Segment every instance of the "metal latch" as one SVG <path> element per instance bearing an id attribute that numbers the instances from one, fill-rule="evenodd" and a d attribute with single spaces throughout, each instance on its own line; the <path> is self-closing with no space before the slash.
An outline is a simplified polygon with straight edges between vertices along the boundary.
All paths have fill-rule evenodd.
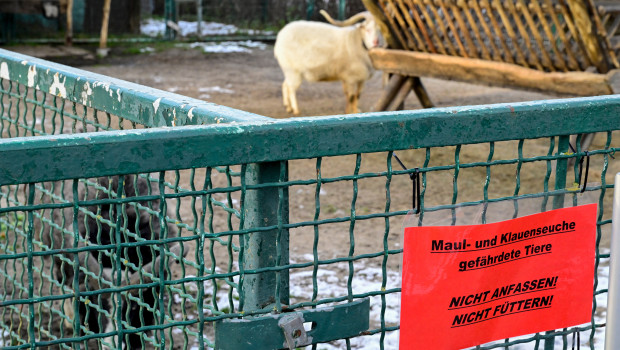
<path id="1" fill-rule="evenodd" d="M 304 326 L 304 321 L 302 313 L 294 312 L 296 313 L 287 314 L 281 318 L 278 322 L 278 326 L 282 329 L 287 344 L 289 349 L 294 349 L 298 347 L 307 345 L 311 344 L 311 338 L 309 339 L 306 333 Z"/>

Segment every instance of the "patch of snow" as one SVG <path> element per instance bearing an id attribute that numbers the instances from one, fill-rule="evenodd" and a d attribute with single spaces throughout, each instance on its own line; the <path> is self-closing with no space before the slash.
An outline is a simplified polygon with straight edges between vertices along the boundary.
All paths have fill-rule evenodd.
<path id="1" fill-rule="evenodd" d="M 199 48 L 203 50 L 203 52 L 210 53 L 248 53 L 252 52 L 251 48 L 256 48 L 262 50 L 266 49 L 267 45 L 263 43 L 248 40 L 246 41 L 238 41 L 210 42 L 197 42 L 189 44 L 179 44 L 178 46 L 182 47 L 187 46 L 191 48 Z"/>
<path id="2" fill-rule="evenodd" d="M 237 33 L 239 30 L 236 26 L 232 25 L 213 22 L 201 22 L 201 36 L 218 35 L 229 35 Z M 180 35 L 185 36 L 192 35 L 196 35 L 198 32 L 198 22 L 179 21 L 178 25 L 180 29 Z"/>
<path id="3" fill-rule="evenodd" d="M 218 86 L 215 86 L 211 87 L 207 87 L 199 88 L 199 92 L 205 92 L 203 93 L 213 92 L 218 93 L 233 94 L 234 92 L 233 90 L 225 88 L 222 88 Z"/>
<path id="4" fill-rule="evenodd" d="M 273 31 L 266 31 L 247 29 L 240 29 L 233 25 L 214 22 L 209 22 L 203 21 L 201 24 L 201 36 L 228 35 L 238 34 L 257 35 L 272 35 Z M 141 33 L 148 36 L 155 37 L 164 35 L 166 27 L 164 20 L 151 18 L 141 22 Z M 184 36 L 195 36 L 198 32 L 198 22 L 188 21 L 180 21 L 176 24 L 179 30 L 179 35 Z"/>
<path id="5" fill-rule="evenodd" d="M 161 35 L 165 32 L 165 24 L 163 20 L 149 19 L 145 19 L 141 24 L 141 33 L 149 36 L 154 37 Z"/>

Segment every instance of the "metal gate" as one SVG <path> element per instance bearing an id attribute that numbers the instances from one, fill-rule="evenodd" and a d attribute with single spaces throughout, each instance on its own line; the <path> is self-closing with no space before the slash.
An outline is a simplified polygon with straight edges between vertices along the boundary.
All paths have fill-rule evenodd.
<path id="1" fill-rule="evenodd" d="M 618 143 L 620 98 L 613 96 L 498 105 L 278 120 L 232 109 L 0 50 L 0 335 L 4 349 L 45 348 L 119 348 L 124 344 L 134 348 L 190 349 L 295 348 L 317 343 L 312 348 L 397 348 L 399 324 L 401 235 L 404 218 L 416 207 L 413 223 L 438 215 L 448 217 L 454 225 L 461 222 L 460 210 L 482 204 L 508 203 L 511 216 L 519 216 L 531 209 L 519 205 L 521 199 L 540 198 L 537 212 L 572 203 L 579 187 L 597 195 L 599 206 L 597 263 L 591 323 L 484 345 L 477 349 L 572 346 L 573 334 L 580 333 L 582 346 L 597 349 L 604 331 L 605 269 L 610 253 L 604 248 L 610 226 L 613 174 L 608 175 Z M 589 151 L 569 148 L 569 134 L 600 133 Z M 581 158 L 589 158 L 589 180 L 599 184 L 579 184 Z M 412 197 L 415 177 L 420 178 L 420 193 Z"/>

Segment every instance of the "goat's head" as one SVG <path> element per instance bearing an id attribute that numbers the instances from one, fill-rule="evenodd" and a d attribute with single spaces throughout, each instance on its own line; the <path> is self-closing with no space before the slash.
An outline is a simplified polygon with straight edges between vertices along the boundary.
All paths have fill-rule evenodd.
<path id="1" fill-rule="evenodd" d="M 324 9 L 319 12 L 325 17 L 327 21 L 334 25 L 341 27 L 349 26 L 353 25 L 357 27 L 361 34 L 365 46 L 369 49 L 381 46 L 382 38 L 379 26 L 371 13 L 367 11 L 356 14 L 345 20 L 341 21 L 333 19 Z"/>

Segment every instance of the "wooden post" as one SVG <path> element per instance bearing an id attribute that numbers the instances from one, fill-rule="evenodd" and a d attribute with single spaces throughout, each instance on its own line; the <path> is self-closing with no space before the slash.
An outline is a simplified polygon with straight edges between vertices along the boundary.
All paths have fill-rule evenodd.
<path id="1" fill-rule="evenodd" d="M 388 111 L 404 110 L 404 102 L 412 88 L 413 82 L 413 77 L 407 77 L 404 81 L 395 95 L 389 106 L 385 109 Z"/>
<path id="2" fill-rule="evenodd" d="M 389 106 L 391 102 L 395 97 L 398 92 L 405 81 L 406 78 L 402 75 L 397 74 L 393 74 L 390 79 L 383 92 L 382 95 L 373 108 L 373 111 L 384 111 Z"/>
<path id="3" fill-rule="evenodd" d="M 202 6 L 202 0 L 196 0 L 196 4 L 197 8 L 196 7 L 197 15 L 197 37 L 200 38 L 202 37 L 202 15 L 203 11 Z"/>
<path id="4" fill-rule="evenodd" d="M 73 0 L 67 0 L 66 21 L 67 26 L 66 30 L 65 43 L 66 46 L 70 46 L 72 45 L 73 33 Z"/>
<path id="5" fill-rule="evenodd" d="M 600 45 L 594 25 L 592 21 L 587 7 L 584 1 L 571 0 L 567 0 L 574 22 L 578 29 L 580 34 L 578 40 L 581 40 L 585 49 L 587 55 L 590 60 L 597 68 L 600 73 L 606 73 L 610 70 L 609 63 L 605 58 L 604 53 Z"/>
<path id="6" fill-rule="evenodd" d="M 420 78 L 417 76 L 412 77 L 413 81 L 412 82 L 413 86 L 412 88 L 418 99 L 423 107 L 424 108 L 433 108 L 434 106 L 428 94 L 428 93 L 422 83 Z"/>
<path id="7" fill-rule="evenodd" d="M 107 44 L 108 32 L 109 17 L 110 13 L 111 0 L 104 0 L 103 11 L 102 23 L 99 47 L 97 51 L 97 55 L 103 57 L 107 56 L 108 52 Z"/>

